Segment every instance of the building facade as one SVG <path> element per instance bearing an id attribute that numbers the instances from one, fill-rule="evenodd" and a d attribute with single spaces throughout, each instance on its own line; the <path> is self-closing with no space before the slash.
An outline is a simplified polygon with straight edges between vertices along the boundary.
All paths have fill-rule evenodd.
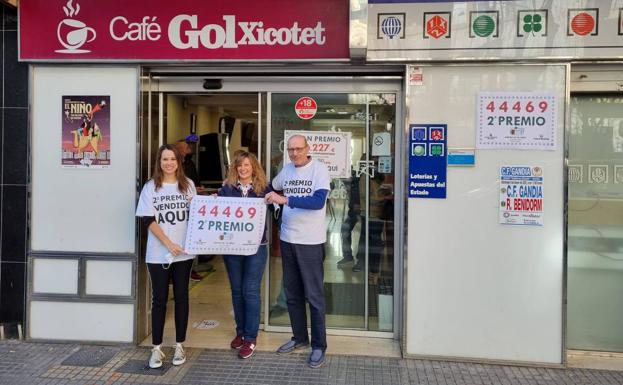
<path id="1" fill-rule="evenodd" d="M 446 2 L 405 0 L 319 1 L 310 6 L 283 1 L 256 1 L 234 6 L 219 2 L 208 10 L 198 1 L 191 5 L 163 4 L 146 14 L 141 4 L 102 10 L 88 3 L 20 1 L 19 63 L 6 56 L 13 33 L 5 12 L 4 90 L 18 79 L 6 72 L 29 74 L 21 100 L 3 99 L 3 198 L 10 195 L 12 204 L 2 206 L 2 321 L 23 325 L 26 339 L 138 343 L 149 335 L 149 288 L 142 253 L 144 235 L 133 216 L 139 186 L 148 178 L 157 146 L 197 135 L 196 159 L 202 185 L 208 190 L 218 187 L 233 151 L 244 149 L 256 153 L 271 176 L 288 160 L 282 153 L 287 136 L 297 132 L 307 135 L 315 155 L 327 163 L 333 178 L 328 204 L 325 290 L 330 333 L 399 340 L 406 357 L 430 357 L 564 366 L 568 350 L 623 351 L 623 343 L 617 329 L 623 314 L 610 305 L 620 300 L 622 217 L 618 184 L 623 183 L 622 140 L 620 109 L 623 2 L 555 1 Z M 263 330 L 287 331 L 288 322 L 269 311 L 280 295 L 280 252 L 272 241 L 264 288 Z M 5 315 L 4 294 L 19 307 Z M 28 221 L 8 226 L 28 209 Z M 24 159 L 7 172 L 7 159 Z"/>

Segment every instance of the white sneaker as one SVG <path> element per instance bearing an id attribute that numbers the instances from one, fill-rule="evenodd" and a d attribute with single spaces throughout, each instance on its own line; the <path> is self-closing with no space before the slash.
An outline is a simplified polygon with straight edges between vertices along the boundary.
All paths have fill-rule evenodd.
<path id="1" fill-rule="evenodd" d="M 155 369 L 155 368 L 159 368 L 163 365 L 163 361 L 162 361 L 165 357 L 164 353 L 161 351 L 159 347 L 155 347 L 150 351 L 152 352 L 149 361 L 149 367 Z"/>
<path id="2" fill-rule="evenodd" d="M 182 345 L 178 343 L 175 347 L 175 351 L 172 362 L 173 365 L 178 366 L 184 364 L 186 361 L 186 357 L 184 349 Z"/>

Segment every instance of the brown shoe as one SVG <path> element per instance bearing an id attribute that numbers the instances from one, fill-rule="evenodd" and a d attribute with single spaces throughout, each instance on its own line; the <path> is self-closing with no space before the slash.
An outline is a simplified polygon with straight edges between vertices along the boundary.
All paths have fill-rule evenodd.
<path id="1" fill-rule="evenodd" d="M 242 335 L 238 335 L 231 341 L 230 346 L 233 349 L 240 349 L 243 345 L 244 343 Z"/>

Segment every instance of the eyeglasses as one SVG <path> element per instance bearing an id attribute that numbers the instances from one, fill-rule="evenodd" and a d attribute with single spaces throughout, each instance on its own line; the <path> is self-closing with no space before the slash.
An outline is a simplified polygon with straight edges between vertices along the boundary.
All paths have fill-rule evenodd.
<path id="1" fill-rule="evenodd" d="M 290 153 L 300 152 L 304 151 L 307 147 L 296 147 L 294 148 L 287 148 L 287 152 Z"/>

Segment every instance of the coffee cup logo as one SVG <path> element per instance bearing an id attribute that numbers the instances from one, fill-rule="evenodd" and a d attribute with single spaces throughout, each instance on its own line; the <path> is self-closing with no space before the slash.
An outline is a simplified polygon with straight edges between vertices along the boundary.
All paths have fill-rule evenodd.
<path id="1" fill-rule="evenodd" d="M 68 0 L 63 9 L 67 17 L 58 24 L 57 31 L 57 36 L 59 43 L 66 49 L 61 49 L 54 51 L 60 53 L 68 53 L 73 54 L 90 52 L 90 50 L 80 49 L 83 45 L 92 41 L 96 38 L 96 33 L 94 29 L 87 26 L 84 22 L 72 18 L 79 13 L 80 7 L 77 3 L 75 7 L 72 4 L 73 0 Z"/>

